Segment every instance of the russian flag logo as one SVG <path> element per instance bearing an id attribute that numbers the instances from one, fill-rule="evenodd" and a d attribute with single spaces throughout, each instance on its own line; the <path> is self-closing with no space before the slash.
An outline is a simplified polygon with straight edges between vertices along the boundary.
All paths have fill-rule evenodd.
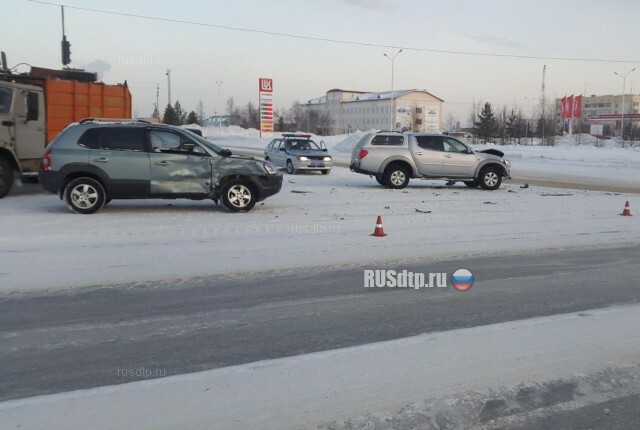
<path id="1" fill-rule="evenodd" d="M 467 291 L 473 286 L 474 282 L 474 276 L 469 270 L 465 269 L 458 269 L 452 274 L 451 281 L 453 286 L 456 290 L 463 291 Z"/>

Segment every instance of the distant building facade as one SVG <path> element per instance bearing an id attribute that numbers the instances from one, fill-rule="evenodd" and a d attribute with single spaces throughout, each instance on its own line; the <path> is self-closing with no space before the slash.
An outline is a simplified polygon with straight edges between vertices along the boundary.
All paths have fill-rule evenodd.
<path id="1" fill-rule="evenodd" d="M 621 129 L 621 125 L 623 109 L 623 96 L 621 95 L 597 95 L 583 96 L 582 101 L 582 118 L 590 124 L 599 124 L 610 131 L 604 134 L 619 134 Z M 624 94 L 624 117 L 625 127 L 640 125 L 640 94 Z M 561 99 L 556 99 L 557 124 L 562 124 L 561 111 Z"/>
<path id="2" fill-rule="evenodd" d="M 424 132 L 442 130 L 442 110 L 443 100 L 424 90 L 398 90 L 393 92 L 393 98 L 391 92 L 368 92 L 331 89 L 323 96 L 309 101 L 301 106 L 302 111 L 308 113 L 313 111 L 325 117 L 328 123 L 325 129 L 326 134 L 344 134 L 356 131 L 373 129 Z"/>

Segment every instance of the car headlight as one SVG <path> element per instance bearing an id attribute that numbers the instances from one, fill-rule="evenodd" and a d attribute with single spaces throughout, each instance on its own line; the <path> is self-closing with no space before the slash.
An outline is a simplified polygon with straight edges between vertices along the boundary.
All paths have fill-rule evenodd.
<path id="1" fill-rule="evenodd" d="M 309 158 L 305 156 L 299 156 L 296 158 L 300 161 L 309 161 Z"/>
<path id="2" fill-rule="evenodd" d="M 328 156 L 326 157 L 325 158 L 324 156 L 323 161 L 327 162 L 332 161 L 332 158 Z"/>
<path id="3" fill-rule="evenodd" d="M 508 167 L 510 168 L 511 166 L 511 162 L 508 160 L 504 160 L 504 164 Z"/>
<path id="4" fill-rule="evenodd" d="M 266 162 L 264 162 L 263 165 L 264 169 L 266 170 L 268 174 L 274 174 L 278 173 L 276 168 L 273 164 Z"/>

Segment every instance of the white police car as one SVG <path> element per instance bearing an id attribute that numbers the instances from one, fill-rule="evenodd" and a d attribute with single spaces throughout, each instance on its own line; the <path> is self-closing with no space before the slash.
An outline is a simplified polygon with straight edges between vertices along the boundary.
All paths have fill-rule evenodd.
<path id="1" fill-rule="evenodd" d="M 279 167 L 285 168 L 289 174 L 294 174 L 298 171 L 319 171 L 325 174 L 330 173 L 332 166 L 332 158 L 329 154 L 324 142 L 318 144 L 312 140 L 310 134 L 288 133 L 284 133 L 281 137 L 275 139 L 269 143 L 264 152 L 265 160 L 269 161 Z"/>

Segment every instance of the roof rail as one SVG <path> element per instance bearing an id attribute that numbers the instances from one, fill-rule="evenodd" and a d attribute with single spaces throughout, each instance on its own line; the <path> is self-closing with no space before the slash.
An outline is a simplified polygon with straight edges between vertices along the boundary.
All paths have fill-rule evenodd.
<path id="1" fill-rule="evenodd" d="M 79 121 L 80 124 L 91 122 L 102 122 L 111 123 L 126 122 L 130 123 L 134 122 L 135 123 L 139 123 L 152 124 L 150 121 L 138 119 L 126 118 L 84 118 Z"/>

